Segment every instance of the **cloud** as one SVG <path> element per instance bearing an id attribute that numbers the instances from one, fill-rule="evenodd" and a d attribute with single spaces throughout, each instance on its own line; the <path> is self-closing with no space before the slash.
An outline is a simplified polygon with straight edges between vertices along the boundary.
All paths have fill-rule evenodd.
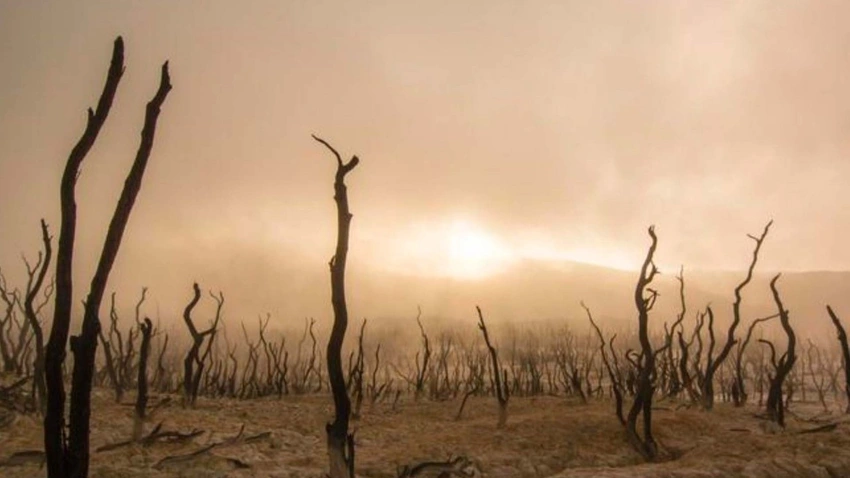
<path id="1" fill-rule="evenodd" d="M 44 216 L 58 228 L 58 182 L 61 166 L 101 85 L 112 35 L 126 33 L 128 68 L 112 115 L 79 182 L 81 269 L 90 266 L 135 147 L 144 105 L 154 88 L 158 63 L 170 58 L 175 88 L 164 108 L 148 174 L 128 231 L 134 249 L 180 255 L 202 244 L 226 258 L 230 247 L 280 248 L 288 254 L 325 260 L 333 238 L 332 161 L 308 136 L 319 133 L 347 155 L 359 154 L 363 163 L 349 179 L 354 214 L 353 251 L 398 248 L 399 232 L 417 223 L 468 217 L 502 241 L 510 242 L 532 230 L 550 250 L 641 259 L 645 245 L 644 227 L 657 223 L 664 262 L 696 268 L 743 267 L 749 246 L 744 234 L 756 232 L 771 217 L 778 221 L 766 248 L 765 264 L 776 269 L 850 269 L 850 251 L 842 243 L 850 218 L 840 179 L 848 175 L 850 108 L 847 19 L 850 8 L 845 2 L 563 2 L 365 3 L 354 7 L 332 2 L 208 3 L 203 10 L 162 0 L 136 5 L 87 3 L 81 8 L 31 3 L 3 7 L 0 60 L 10 73 L 0 78 L 0 199 L 0 227 L 5 231 L 0 264 L 10 264 L 37 242 L 37 217 Z"/>

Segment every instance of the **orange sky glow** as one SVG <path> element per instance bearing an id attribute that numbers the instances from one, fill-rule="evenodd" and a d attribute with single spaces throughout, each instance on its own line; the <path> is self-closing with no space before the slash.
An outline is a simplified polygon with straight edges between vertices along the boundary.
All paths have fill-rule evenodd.
<path id="1" fill-rule="evenodd" d="M 260 299 L 282 300 L 272 285 L 295 281 L 305 269 L 323 274 L 334 242 L 333 161 L 309 134 L 320 134 L 346 156 L 357 154 L 363 162 L 348 178 L 352 212 L 351 271 L 473 281 L 508 272 L 526 263 L 580 262 L 633 272 L 640 264 L 647 246 L 646 227 L 655 223 L 660 241 L 658 260 L 664 269 L 744 269 L 752 246 L 745 236 L 776 220 L 762 260 L 765 270 L 850 270 L 850 209 L 845 185 L 850 173 L 850 2 L 529 1 L 408 2 L 274 1 L 84 1 L 78 2 L 0 1 L 0 267 L 11 276 L 21 273 L 20 255 L 37 252 L 39 217 L 58 230 L 58 185 L 63 165 L 103 84 L 113 38 L 124 35 L 127 67 L 110 119 L 83 168 L 77 188 L 80 207 L 77 272 L 81 280 L 90 276 L 110 214 L 137 145 L 144 105 L 156 88 L 159 64 L 169 59 L 174 88 L 163 110 L 149 167 L 110 286 L 130 292 L 144 285 L 186 293 L 193 280 L 224 291 L 251 288 Z M 294 295 L 309 285 L 287 288 Z"/>

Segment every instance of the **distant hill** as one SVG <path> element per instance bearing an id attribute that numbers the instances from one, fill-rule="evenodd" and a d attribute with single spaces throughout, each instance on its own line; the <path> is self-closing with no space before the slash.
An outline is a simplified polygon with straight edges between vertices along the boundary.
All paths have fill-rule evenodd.
<path id="1" fill-rule="evenodd" d="M 420 304 L 433 315 L 448 317 L 472 317 L 475 304 L 481 305 L 491 316 L 500 320 L 565 319 L 585 319 L 579 304 L 583 300 L 601 320 L 616 328 L 631 325 L 635 316 L 634 293 L 637 273 L 572 262 L 551 263 L 536 261 L 527 261 L 503 273 L 478 281 L 465 281 L 432 278 L 367 276 L 362 278 L 363 295 L 353 291 L 355 297 L 380 309 L 382 300 L 385 306 L 413 310 L 413 303 Z M 792 321 L 797 328 L 813 334 L 832 333 L 832 328 L 825 311 L 825 305 L 830 304 L 850 322 L 850 272 L 792 272 L 783 274 L 777 284 L 785 307 L 790 311 Z M 745 278 L 745 271 L 685 271 L 685 293 L 689 321 L 698 310 L 711 303 L 719 327 L 725 327 L 731 319 L 735 287 Z M 772 273 L 757 272 L 749 285 L 744 289 L 742 310 L 745 321 L 775 313 L 777 309 L 769 288 Z M 660 294 L 652 320 L 659 324 L 674 319 L 680 308 L 678 284 L 674 277 L 678 271 L 663 271 L 653 284 Z"/>
<path id="2" fill-rule="evenodd" d="M 411 319 L 420 304 L 426 317 L 475 322 L 475 305 L 480 305 L 490 319 L 500 321 L 523 321 L 553 319 L 576 321 L 584 328 L 586 319 L 579 304 L 583 300 L 607 328 L 631 327 L 634 323 L 635 310 L 633 296 L 637 273 L 568 261 L 552 262 L 527 260 L 487 279 L 473 280 L 394 274 L 355 260 L 350 263 L 347 280 L 351 315 L 356 319 L 367 317 L 380 320 Z M 111 286 L 119 291 L 119 302 L 133 303 L 138 292 L 134 284 L 151 285 L 151 304 L 158 304 L 163 318 L 178 318 L 190 294 L 191 281 L 198 280 L 205 289 L 223 290 L 227 297 L 226 312 L 231 321 L 245 320 L 253 324 L 258 314 L 271 312 L 277 322 L 300 324 L 304 317 L 313 316 L 322 324 L 331 317 L 329 281 L 327 263 L 302 259 L 295 261 L 285 255 L 270 256 L 251 249 L 229 248 L 232 252 L 213 261 L 205 261 L 201 253 L 163 264 L 152 261 L 137 261 L 131 273 L 119 273 Z M 785 272 L 777 285 L 796 328 L 812 334 L 833 333 L 824 306 L 829 303 L 850 322 L 850 272 Z M 697 310 L 711 302 L 719 327 L 725 327 L 731 315 L 734 287 L 745 277 L 745 271 L 692 271 L 685 269 L 686 297 L 689 322 Z M 756 317 L 773 314 L 776 310 L 768 285 L 771 273 L 757 271 L 755 278 L 745 290 L 743 311 L 747 322 Z M 676 270 L 663 270 L 654 284 L 661 294 L 651 320 L 658 326 L 674 319 L 679 307 Z"/>

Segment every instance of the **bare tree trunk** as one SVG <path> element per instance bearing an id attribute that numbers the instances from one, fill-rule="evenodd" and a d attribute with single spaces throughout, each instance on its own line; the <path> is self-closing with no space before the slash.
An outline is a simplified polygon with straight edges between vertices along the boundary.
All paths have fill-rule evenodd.
<path id="1" fill-rule="evenodd" d="M 65 437 L 65 394 L 62 369 L 65 357 L 70 325 L 73 295 L 72 276 L 72 264 L 76 225 L 75 187 L 81 163 L 93 145 L 110 111 L 124 68 L 124 51 L 123 40 L 119 37 L 115 42 L 107 79 L 95 112 L 89 109 L 87 123 L 84 133 L 70 154 L 62 177 L 60 190 L 61 210 L 61 221 L 57 255 L 54 318 L 45 355 L 45 376 L 47 396 L 47 407 L 44 423 L 44 437 L 48 477 L 55 478 L 70 476 Z"/>
<path id="2" fill-rule="evenodd" d="M 171 88 L 167 62 L 162 68 L 160 86 L 154 98 L 148 103 L 140 146 L 135 160 L 127 178 L 107 233 L 100 260 L 91 284 L 91 288 L 86 303 L 81 334 L 71 340 L 71 348 L 74 355 L 74 368 L 71 395 L 71 405 L 69 439 L 70 443 L 72 477 L 87 477 L 89 462 L 89 440 L 90 398 L 99 324 L 99 311 L 109 274 L 114 263 L 134 203 L 140 189 L 144 173 L 152 147 L 156 125 L 161 106 Z"/>
<path id="3" fill-rule="evenodd" d="M 828 304 L 827 310 L 834 325 L 836 327 L 838 340 L 841 346 L 843 366 L 845 374 L 845 391 L 847 402 L 845 413 L 850 413 L 850 347 L 848 347 L 848 341 L 846 332 L 838 316 L 834 312 L 832 308 Z"/>
<path id="4" fill-rule="evenodd" d="M 497 428 L 502 428 L 506 425 L 507 419 L 507 409 L 509 397 L 507 381 L 507 371 L 502 369 L 500 365 L 496 349 L 492 346 L 480 307 L 476 306 L 479 319 L 478 326 L 482 333 L 491 358 L 493 378 L 495 393 L 499 405 L 498 414 Z"/>
<path id="5" fill-rule="evenodd" d="M 34 305 L 35 299 L 42 287 L 49 267 L 52 255 L 51 239 L 46 222 L 42 219 L 41 224 L 44 253 L 43 260 L 40 260 L 40 266 L 34 283 L 29 287 L 25 298 L 24 307 L 25 315 L 33 331 L 35 342 L 35 356 L 33 369 L 34 397 L 35 406 L 39 413 L 45 414 L 46 400 L 45 369 L 45 355 L 43 331 Z"/>
<path id="6" fill-rule="evenodd" d="M 737 352 L 735 363 L 735 374 L 733 386 L 733 398 L 735 405 L 739 407 L 746 404 L 748 397 L 745 386 L 743 374 L 743 358 L 747 347 L 751 340 L 755 328 L 758 324 L 772 319 L 779 316 L 775 314 L 770 316 L 757 319 L 751 323 L 747 331 L 744 341 L 740 343 Z"/>
<path id="7" fill-rule="evenodd" d="M 111 67 L 96 112 L 89 111 L 86 130 L 69 157 L 62 180 L 60 193 L 62 218 L 57 259 L 57 284 L 54 322 L 46 354 L 46 377 L 48 404 L 44 427 L 48 472 L 49 477 L 87 477 L 89 464 L 89 430 L 91 390 L 99 324 L 99 311 L 109 274 L 114 263 L 131 211 L 140 188 L 153 143 L 157 120 L 163 103 L 171 88 L 167 61 L 162 67 L 159 89 L 147 106 L 140 145 L 116 206 L 86 301 L 81 335 L 70 338 L 74 359 L 69 424 L 69 435 L 66 443 L 64 432 L 64 387 L 62 381 L 62 368 L 69 329 L 72 298 L 72 262 L 76 221 L 75 185 L 81 163 L 93 144 L 107 116 L 123 71 L 123 42 L 120 37 L 115 40 Z"/>
<path id="8" fill-rule="evenodd" d="M 327 364 L 330 384 L 335 406 L 335 418 L 333 422 L 326 425 L 330 470 L 329 477 L 334 478 L 354 478 L 354 435 L 347 433 L 351 411 L 351 404 L 346 388 L 345 378 L 342 366 L 341 352 L 348 321 L 348 314 L 345 293 L 345 271 L 348 249 L 351 215 L 349 209 L 345 176 L 359 164 L 359 157 L 353 156 L 349 162 L 343 163 L 339 154 L 332 146 L 322 139 L 314 135 L 314 139 L 329 149 L 335 156 L 337 164 L 334 186 L 334 198 L 337 208 L 337 219 L 338 233 L 335 253 L 329 263 L 331 277 L 332 303 L 334 314 L 334 321 L 327 349 Z"/>
<path id="9" fill-rule="evenodd" d="M 0 298 L 5 304 L 6 311 L 2 318 L 0 318 L 0 357 L 3 366 L 2 371 L 8 373 L 12 372 L 15 368 L 15 362 L 13 358 L 11 349 L 13 346 L 11 337 L 7 338 L 5 337 L 11 333 L 12 326 L 15 322 L 13 317 L 15 312 L 15 308 L 18 301 L 17 291 L 8 291 L 4 277 L 0 274 Z"/>
<path id="10" fill-rule="evenodd" d="M 655 373 L 655 353 L 649 340 L 648 329 L 649 312 L 653 307 L 658 295 L 656 291 L 648 287 L 659 271 L 652 260 L 657 246 L 657 238 L 653 227 L 649 227 L 648 232 L 652 241 L 639 275 L 635 291 L 634 298 L 638 314 L 639 329 L 638 333 L 641 349 L 636 387 L 634 400 L 626 420 L 626 430 L 629 441 L 638 452 L 648 461 L 654 460 L 657 455 L 657 445 L 653 437 L 651 425 L 652 402 L 655 386 L 653 382 Z M 643 437 L 637 432 L 637 420 L 642 414 L 643 420 Z"/>
<path id="11" fill-rule="evenodd" d="M 733 304 L 733 320 L 728 330 L 727 340 L 722 350 L 715 360 L 709 359 L 706 365 L 702 394 L 703 407 L 708 411 L 713 407 L 714 399 L 713 383 L 714 375 L 727 357 L 732 348 L 737 342 L 735 335 L 736 330 L 741 321 L 740 307 L 742 301 L 742 297 L 741 293 L 745 286 L 751 281 L 758 258 L 759 251 L 773 221 L 769 221 L 764 228 L 760 237 L 749 235 L 747 236 L 756 242 L 751 261 L 746 278 L 734 289 L 735 300 Z"/>
<path id="12" fill-rule="evenodd" d="M 115 402 L 119 404 L 123 396 L 123 382 L 119 378 L 116 363 L 117 359 L 112 354 L 113 350 L 111 340 L 106 340 L 102 327 L 98 327 L 98 336 L 102 345 L 105 359 L 105 368 L 115 390 Z M 112 331 L 117 329 L 117 316 L 115 313 L 115 293 L 113 292 L 111 296 L 111 311 L 110 315 L 111 319 L 110 338 L 111 339 L 113 335 Z M 121 346 L 121 338 L 119 334 L 118 339 L 118 345 Z M 120 359 L 122 354 L 118 354 Z"/>
<path id="13" fill-rule="evenodd" d="M 785 426 L 784 419 L 785 406 L 783 402 L 783 385 L 787 376 L 791 371 L 797 359 L 796 352 L 796 336 L 793 329 L 790 324 L 788 312 L 784 307 L 778 291 L 776 287 L 776 283 L 780 276 L 778 273 L 770 282 L 770 286 L 778 311 L 782 327 L 787 337 L 788 342 L 786 352 L 777 360 L 773 359 L 775 367 L 775 374 L 770 384 L 766 408 L 769 417 L 783 427 Z M 772 356 L 775 357 L 775 353 L 772 349 Z"/>
<path id="14" fill-rule="evenodd" d="M 349 382 L 352 395 L 354 399 L 354 405 L 352 413 L 352 418 L 356 420 L 360 420 L 360 415 L 362 404 L 364 391 L 363 382 L 364 369 L 365 367 L 363 342 L 367 320 L 364 318 L 360 329 L 360 333 L 358 337 L 358 344 L 357 353 L 349 373 Z"/>
<path id="15" fill-rule="evenodd" d="M 143 322 L 139 324 L 142 337 L 140 348 L 139 364 L 137 386 L 137 395 L 135 407 L 135 416 L 133 434 L 133 439 L 138 440 L 142 435 L 144 421 L 146 417 L 146 410 L 148 398 L 147 367 L 150 349 L 150 345 L 152 329 L 152 323 L 149 318 L 145 317 Z"/>
<path id="16" fill-rule="evenodd" d="M 600 343 L 599 349 L 602 360 L 611 382 L 611 388 L 615 398 L 615 413 L 622 425 L 626 426 L 626 421 L 623 412 L 623 388 L 622 381 L 617 373 L 616 374 L 606 353 L 606 342 L 602 333 L 592 316 L 590 309 L 582 301 L 580 306 L 584 309 L 589 320 L 596 333 Z M 613 341 L 616 334 L 610 339 Z M 613 355 L 613 346 L 611 346 L 612 353 Z"/>
<path id="17" fill-rule="evenodd" d="M 424 383 L 429 374 L 429 368 L 430 358 L 432 353 L 429 340 L 421 321 L 421 308 L 418 308 L 418 311 L 416 319 L 423 341 L 422 363 L 420 365 L 417 354 L 416 364 L 417 372 L 415 379 L 415 399 L 418 400 L 421 396 L 424 389 Z"/>
<path id="18" fill-rule="evenodd" d="M 192 344 L 184 360 L 183 395 L 183 407 L 194 407 L 197 398 L 200 381 L 204 366 L 204 361 L 200 356 L 200 350 L 204 342 L 205 337 L 210 336 L 208 340 L 208 352 L 220 320 L 224 300 L 223 293 L 218 296 L 211 294 L 218 304 L 215 318 L 212 325 L 208 329 L 199 332 L 194 324 L 191 314 L 200 299 L 201 292 L 198 283 L 193 283 L 193 297 L 184 309 L 183 318 L 192 338 Z"/>

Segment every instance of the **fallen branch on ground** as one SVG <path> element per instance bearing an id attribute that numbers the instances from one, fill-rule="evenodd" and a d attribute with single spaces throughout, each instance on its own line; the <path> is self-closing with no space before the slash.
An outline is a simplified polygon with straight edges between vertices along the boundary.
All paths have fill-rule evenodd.
<path id="1" fill-rule="evenodd" d="M 45 459 L 45 453 L 40 450 L 28 450 L 14 453 L 5 460 L 0 463 L 0 467 L 22 466 L 31 463 L 37 463 L 40 467 L 44 465 Z"/>
<path id="2" fill-rule="evenodd" d="M 128 440 L 105 445 L 99 447 L 94 451 L 99 452 L 109 451 L 126 446 L 137 443 L 145 447 L 147 447 L 158 441 L 163 441 L 171 443 L 187 441 L 204 433 L 204 430 L 195 429 L 190 432 L 185 433 L 176 431 L 161 431 L 163 422 L 160 422 L 148 435 L 138 440 Z"/>
<path id="3" fill-rule="evenodd" d="M 412 478 L 420 476 L 425 476 L 424 473 L 438 473 L 438 476 L 448 478 L 453 476 L 468 477 L 476 476 L 473 468 L 471 460 L 463 456 L 459 457 L 442 462 L 428 461 L 417 464 L 412 466 L 406 465 L 401 468 L 398 473 L 398 478 Z"/>
<path id="4" fill-rule="evenodd" d="M 826 432 L 833 431 L 838 428 L 838 423 L 831 423 L 823 425 L 814 428 L 803 430 L 796 432 L 796 434 L 808 434 L 822 432 Z"/>
<path id="5" fill-rule="evenodd" d="M 158 469 L 166 465 L 176 463 L 192 460 L 192 459 L 205 454 L 216 448 L 240 445 L 254 442 L 271 437 L 271 432 L 268 431 L 245 437 L 244 435 L 245 425 L 242 424 L 238 433 L 234 436 L 223 440 L 219 442 L 212 443 L 192 452 L 179 455 L 170 455 L 163 458 L 152 467 Z M 247 468 L 251 466 L 237 459 L 225 457 L 228 462 L 233 464 L 237 468 Z"/>

